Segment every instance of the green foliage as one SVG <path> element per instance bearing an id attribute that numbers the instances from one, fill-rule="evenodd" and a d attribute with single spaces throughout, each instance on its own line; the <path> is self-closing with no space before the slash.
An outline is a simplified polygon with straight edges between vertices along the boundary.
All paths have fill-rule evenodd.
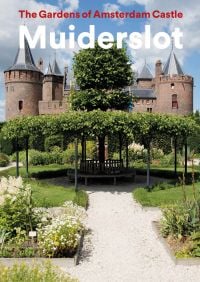
<path id="1" fill-rule="evenodd" d="M 39 134 L 48 136 L 62 134 L 65 136 L 75 137 L 88 136 L 96 136 L 119 135 L 119 133 L 125 137 L 123 138 L 131 138 L 140 139 L 139 143 L 146 146 L 146 143 L 153 138 L 155 139 L 155 134 L 159 136 L 164 133 L 169 136 L 177 136 L 188 137 L 193 132 L 197 130 L 198 126 L 193 119 L 179 116 L 155 114 L 141 113 L 131 113 L 116 111 L 110 111 L 106 112 L 98 111 L 92 111 L 90 112 L 69 112 L 65 114 L 54 116 L 33 116 L 17 118 L 6 123 L 2 129 L 4 136 L 11 139 L 17 138 L 25 138 L 27 135 L 34 136 L 36 131 Z"/>
<path id="2" fill-rule="evenodd" d="M 13 145 L 11 141 L 12 140 L 8 140 L 4 139 L 3 134 L 0 134 L 0 151 L 5 154 L 7 155 L 11 155 L 13 151 Z"/>
<path id="3" fill-rule="evenodd" d="M 0 153 L 0 167 L 6 167 L 10 162 L 9 158 L 6 154 L 2 153 Z"/>
<path id="4" fill-rule="evenodd" d="M 55 147 L 53 147 L 51 152 L 41 152 L 33 149 L 29 150 L 28 155 L 29 153 L 29 165 L 37 166 L 38 165 L 60 164 L 63 164 L 63 153 Z M 19 159 L 25 166 L 26 160 L 26 152 L 24 151 L 20 151 L 19 155 Z M 16 154 L 13 154 L 12 156 L 12 160 L 15 161 L 16 161 Z"/>
<path id="5" fill-rule="evenodd" d="M 45 140 L 45 136 L 40 134 L 39 136 L 38 132 L 34 132 L 36 133 L 34 135 L 30 135 L 29 138 L 29 149 L 34 149 L 39 151 L 43 151 L 45 150 L 44 145 Z M 23 150 L 24 150 L 25 147 L 24 146 L 20 149 Z"/>
<path id="6" fill-rule="evenodd" d="M 126 53 L 126 49 L 124 48 L 118 49 L 115 43 L 111 49 L 103 49 L 95 42 L 95 48 L 89 49 L 85 49 L 78 52 L 74 57 L 74 65 L 73 63 L 74 74 L 78 84 L 82 90 L 89 89 L 120 89 L 126 86 L 131 84 L 133 78 L 133 74 L 129 63 L 129 59 Z"/>
<path id="7" fill-rule="evenodd" d="M 174 157 L 174 152 L 172 152 L 172 153 L 164 155 L 161 157 L 160 158 L 160 165 L 163 166 L 167 167 L 171 165 L 174 165 L 175 155 Z M 183 159 L 180 153 L 178 153 L 177 156 L 177 164 L 181 165 L 182 159 Z"/>
<path id="8" fill-rule="evenodd" d="M 76 194 L 74 198 L 73 202 L 79 206 L 84 207 L 86 209 L 87 209 L 89 202 L 89 198 L 87 193 L 83 190 L 78 190 L 80 191 L 76 192 Z"/>
<path id="9" fill-rule="evenodd" d="M 99 110 L 105 111 L 108 109 L 125 110 L 129 107 L 128 106 L 131 102 L 131 96 L 126 92 L 114 90 L 110 91 L 95 89 L 89 89 L 87 90 L 75 91 L 71 97 L 72 109 L 75 110 L 83 110 L 91 111 L 97 109 L 101 109 Z"/>
<path id="10" fill-rule="evenodd" d="M 1 180 L 1 192 L 0 215 L 0 230 L 5 232 L 9 232 L 9 236 L 14 237 L 18 229 L 26 232 L 27 235 L 30 230 L 35 230 L 41 217 L 35 213 L 33 208 L 34 204 L 32 196 L 32 191 L 29 185 L 24 185 L 21 178 L 16 179 L 11 177 L 9 179 L 3 178 Z"/>
<path id="11" fill-rule="evenodd" d="M 25 263 L 17 263 L 12 266 L 8 267 L 2 264 L 0 266 L 0 271 L 1 275 L 0 278 L 0 282 L 28 282 L 26 281 L 35 282 L 39 282 L 43 281 L 48 282 L 77 282 L 77 280 L 71 278 L 66 274 L 64 274 L 59 268 L 59 270 L 55 267 L 48 261 L 49 262 L 39 264 L 35 263 L 34 262 L 31 266 Z"/>
<path id="12" fill-rule="evenodd" d="M 74 164 L 75 158 L 75 147 L 74 143 L 70 143 L 67 148 L 67 150 L 63 152 L 63 163 Z M 82 147 L 81 149 L 81 145 L 79 142 L 78 147 L 78 159 L 79 161 L 81 157 Z"/>
<path id="13" fill-rule="evenodd" d="M 161 221 L 161 230 L 162 234 L 166 237 L 170 235 L 179 238 L 177 237 L 183 236 L 181 237 L 189 236 L 194 232 L 198 232 L 200 229 L 200 201 L 190 201 L 192 202 L 187 202 L 177 205 L 167 207 L 163 209 L 163 217 Z"/>
<path id="14" fill-rule="evenodd" d="M 61 135 L 51 135 L 53 136 L 46 137 L 45 140 L 44 144 L 45 150 L 46 151 L 50 152 L 52 149 L 52 148 L 56 146 L 62 149 L 63 149 L 63 136 Z"/>
<path id="15" fill-rule="evenodd" d="M 192 244 L 193 242 L 191 249 L 191 255 L 195 257 L 200 257 L 200 231 L 196 231 L 198 232 L 193 232 L 191 236 Z"/>
<path id="16" fill-rule="evenodd" d="M 84 229 L 83 221 L 85 218 L 85 210 L 82 208 L 75 205 L 71 202 L 66 202 L 63 206 L 62 214 L 52 218 L 52 223 L 48 224 L 43 227 L 38 229 L 38 246 L 41 251 L 42 255 L 49 257 L 64 257 L 73 256 L 77 249 L 81 234 Z"/>

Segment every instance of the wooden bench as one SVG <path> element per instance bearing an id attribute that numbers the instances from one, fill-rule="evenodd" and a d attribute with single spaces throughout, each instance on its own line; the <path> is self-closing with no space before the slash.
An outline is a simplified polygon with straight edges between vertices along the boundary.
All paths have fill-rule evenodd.
<path id="1" fill-rule="evenodd" d="M 125 173 L 113 174 L 108 175 L 106 174 L 88 174 L 78 173 L 78 178 L 80 179 L 84 179 L 84 182 L 87 187 L 88 183 L 88 179 L 113 179 L 113 185 L 116 185 L 117 181 L 117 179 L 122 178 L 135 178 L 135 170 L 133 170 L 133 171 Z M 74 180 L 75 176 L 74 171 L 70 171 L 69 173 L 68 171 L 68 179 L 70 180 Z"/>

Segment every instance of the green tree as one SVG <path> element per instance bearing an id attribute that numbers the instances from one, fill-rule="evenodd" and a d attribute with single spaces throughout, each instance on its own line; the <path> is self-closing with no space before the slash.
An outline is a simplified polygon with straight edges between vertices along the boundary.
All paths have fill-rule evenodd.
<path id="1" fill-rule="evenodd" d="M 126 52 L 126 48 L 118 49 L 115 43 L 111 49 L 102 49 L 96 42 L 95 48 L 82 50 L 75 55 L 73 67 L 76 80 L 81 90 L 74 92 L 72 96 L 72 108 L 76 110 L 89 110 L 99 109 L 103 110 L 112 109 L 121 109 L 123 110 L 128 107 L 130 100 L 128 93 L 122 90 L 126 86 L 130 85 L 133 80 L 133 72 L 132 72 L 129 58 Z"/>
<path id="2" fill-rule="evenodd" d="M 125 47 L 120 49 L 117 48 L 116 44 L 113 44 L 113 47 L 109 49 L 103 49 L 95 42 L 95 48 L 82 50 L 75 55 L 73 68 L 75 77 L 77 82 L 80 87 L 80 91 L 76 91 L 71 95 L 72 108 L 75 110 L 84 110 L 91 111 L 97 109 L 104 111 L 108 109 L 124 110 L 127 109 L 131 101 L 131 98 L 128 92 L 124 91 L 123 88 L 131 84 L 133 80 L 133 73 L 131 69 L 130 61 Z M 105 136 L 98 136 L 99 150 L 99 161 L 104 163 L 105 147 Z"/>

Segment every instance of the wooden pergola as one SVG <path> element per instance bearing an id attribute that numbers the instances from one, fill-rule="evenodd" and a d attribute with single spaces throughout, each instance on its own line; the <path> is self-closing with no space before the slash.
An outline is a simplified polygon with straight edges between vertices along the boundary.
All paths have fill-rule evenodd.
<path id="1" fill-rule="evenodd" d="M 70 112 L 55 116 L 39 116 L 18 118 L 14 120 L 9 121 L 3 126 L 2 131 L 5 137 L 14 140 L 16 145 L 16 175 L 19 176 L 19 160 L 18 139 L 21 138 L 25 139 L 26 161 L 26 172 L 28 177 L 28 141 L 30 136 L 34 136 L 35 133 L 47 136 L 61 134 L 66 137 L 74 137 L 76 157 L 75 166 L 75 186 L 77 186 L 78 173 L 98 175 L 116 175 L 128 171 L 128 146 L 135 138 L 139 139 L 141 144 L 146 148 L 148 153 L 147 164 L 147 186 L 150 187 L 150 147 L 152 139 L 163 134 L 174 139 L 174 173 L 177 174 L 177 138 L 183 138 L 185 145 L 185 175 L 187 175 L 187 138 L 196 130 L 197 126 L 193 119 L 189 117 L 143 113 L 130 113 L 118 111 L 113 111 L 105 112 L 96 110 L 89 112 Z M 110 135 L 116 136 L 119 141 L 119 159 L 111 160 L 105 158 L 105 138 Z M 87 160 L 86 151 L 86 139 L 92 136 L 98 138 L 99 146 L 98 158 L 94 160 Z M 77 159 L 78 141 L 82 146 L 82 155 L 79 168 Z M 122 137 L 125 141 L 126 159 L 125 165 L 122 157 Z"/>

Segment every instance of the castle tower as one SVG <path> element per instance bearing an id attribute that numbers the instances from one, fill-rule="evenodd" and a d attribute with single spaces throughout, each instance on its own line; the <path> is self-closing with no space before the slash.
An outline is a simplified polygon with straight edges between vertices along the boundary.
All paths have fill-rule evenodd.
<path id="1" fill-rule="evenodd" d="M 161 60 L 158 60 L 155 65 L 155 78 L 159 78 L 160 75 L 162 75 L 162 64 Z"/>
<path id="2" fill-rule="evenodd" d="M 67 107 L 67 102 L 63 100 L 64 96 L 64 77 L 61 72 L 59 68 L 58 64 L 55 57 L 52 67 L 50 63 L 49 64 L 47 72 L 44 76 L 43 85 L 43 92 L 42 99 L 39 103 L 39 114 L 58 114 L 66 111 Z"/>
<path id="3" fill-rule="evenodd" d="M 57 100 L 62 100 L 63 98 L 63 75 L 62 75 L 57 63 L 56 58 L 53 63 L 52 68 L 49 62 L 49 64 L 47 73 L 44 75 L 43 86 L 43 101 L 48 101 L 46 102 Z"/>
<path id="4" fill-rule="evenodd" d="M 146 88 L 148 89 L 152 87 L 152 83 L 153 77 L 146 63 L 146 60 L 145 63 L 143 67 L 141 72 L 140 73 L 137 78 L 137 87 L 140 88 Z"/>
<path id="5" fill-rule="evenodd" d="M 184 74 L 172 47 L 170 54 L 166 63 L 163 69 L 163 73 L 160 75 L 160 63 L 157 62 L 156 67 L 155 91 L 157 99 L 156 112 L 165 113 L 170 113 L 174 114 L 187 115 L 193 112 L 193 79 L 191 76 Z"/>
<path id="6" fill-rule="evenodd" d="M 42 85 L 43 75 L 41 71 L 37 68 L 34 62 L 29 45 L 25 38 L 25 45 L 23 49 L 19 48 L 16 57 L 12 66 L 4 71 L 5 84 L 6 92 L 6 120 L 12 119 L 18 116 L 38 115 L 39 113 L 38 103 L 42 96 Z"/>

